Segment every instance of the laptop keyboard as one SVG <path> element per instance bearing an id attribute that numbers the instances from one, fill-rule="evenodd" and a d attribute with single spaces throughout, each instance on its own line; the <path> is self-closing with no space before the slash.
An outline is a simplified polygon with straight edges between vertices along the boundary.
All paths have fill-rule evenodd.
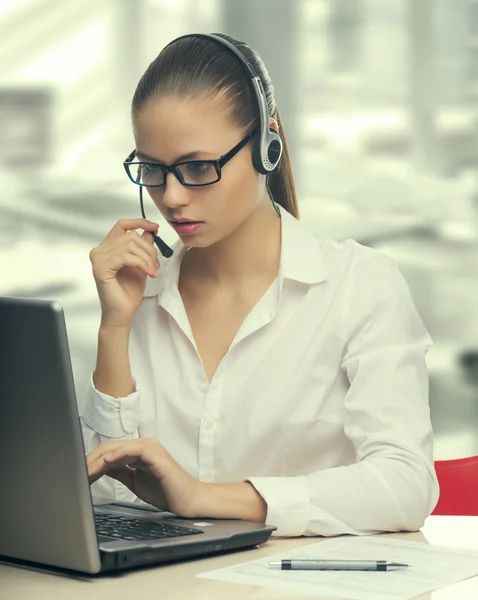
<path id="1" fill-rule="evenodd" d="M 152 520 L 132 518 L 118 515 L 95 513 L 95 522 L 97 534 L 125 540 L 151 540 L 189 535 L 199 534 L 203 533 L 203 531 L 182 526 L 164 523 Z"/>

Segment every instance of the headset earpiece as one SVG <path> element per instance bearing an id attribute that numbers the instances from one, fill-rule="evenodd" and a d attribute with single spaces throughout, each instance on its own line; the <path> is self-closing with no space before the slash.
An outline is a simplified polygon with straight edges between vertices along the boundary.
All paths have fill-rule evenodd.
<path id="1" fill-rule="evenodd" d="M 282 141 L 278 133 L 270 129 L 267 135 L 265 143 L 263 143 L 263 135 L 258 136 L 254 139 L 252 151 L 252 160 L 254 168 L 261 174 L 266 174 L 274 170 L 277 166 L 280 160 L 282 152 Z"/>
<path id="2" fill-rule="evenodd" d="M 266 96 L 261 79 L 256 74 L 251 80 L 252 85 L 256 93 L 258 104 L 260 123 L 260 134 L 254 139 L 252 155 L 252 160 L 254 168 L 261 174 L 267 174 L 274 170 L 277 166 L 281 157 L 282 151 L 282 142 L 279 134 L 269 126 L 270 117 L 267 105 Z"/>

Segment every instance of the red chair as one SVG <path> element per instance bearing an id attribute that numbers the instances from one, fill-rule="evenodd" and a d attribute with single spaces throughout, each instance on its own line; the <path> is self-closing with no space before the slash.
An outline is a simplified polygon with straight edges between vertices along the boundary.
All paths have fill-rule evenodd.
<path id="1" fill-rule="evenodd" d="M 440 497 L 432 515 L 453 515 L 478 516 L 478 456 L 473 456 L 458 459 L 435 461 L 435 468 L 440 488 Z"/>

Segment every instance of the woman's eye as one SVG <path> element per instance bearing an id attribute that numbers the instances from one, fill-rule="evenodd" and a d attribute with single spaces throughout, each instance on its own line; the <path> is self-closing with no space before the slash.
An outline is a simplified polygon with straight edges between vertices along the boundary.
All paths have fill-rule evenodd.
<path id="1" fill-rule="evenodd" d="M 154 165 L 143 164 L 143 170 L 148 174 L 161 172 L 161 167 Z"/>
<path id="2" fill-rule="evenodd" d="M 187 165 L 187 169 L 188 173 L 193 175 L 202 174 L 206 172 L 211 168 L 211 164 L 207 162 L 193 162 L 195 163 L 190 163 Z"/>

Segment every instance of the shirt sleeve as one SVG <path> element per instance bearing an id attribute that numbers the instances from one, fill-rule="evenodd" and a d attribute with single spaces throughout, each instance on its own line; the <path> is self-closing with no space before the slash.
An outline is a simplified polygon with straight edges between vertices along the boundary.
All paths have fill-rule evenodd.
<path id="1" fill-rule="evenodd" d="M 114 398 L 97 390 L 94 385 L 93 374 L 91 374 L 86 402 L 82 414 L 82 421 L 85 427 L 97 433 L 102 442 L 106 439 L 124 439 L 132 437 L 136 437 L 141 411 L 141 393 L 137 386 L 136 380 L 133 377 L 134 388 L 134 392 L 126 397 L 118 398 Z"/>
<path id="2" fill-rule="evenodd" d="M 350 383 L 343 405 L 343 430 L 353 445 L 356 456 L 355 464 L 327 469 L 299 477 L 266 478 L 260 477 L 247 479 L 264 499 L 268 507 L 267 522 L 277 527 L 276 536 L 332 536 L 344 534 L 362 535 L 381 532 L 412 531 L 419 529 L 436 504 L 438 497 L 438 483 L 434 469 L 433 438 L 428 399 L 428 377 L 425 356 L 432 343 L 414 305 L 407 285 L 393 261 L 383 254 L 377 254 L 358 265 L 346 285 L 343 307 L 344 352 L 341 366 Z"/>
<path id="3" fill-rule="evenodd" d="M 106 441 L 138 438 L 144 393 L 142 388 L 146 387 L 146 393 L 150 390 L 149 381 L 140 350 L 138 326 L 134 326 L 131 332 L 129 347 L 129 356 L 133 378 L 134 390 L 132 394 L 121 398 L 115 398 L 103 393 L 96 389 L 92 373 L 89 381 L 84 405 L 81 415 L 81 425 L 85 452 L 88 453 L 99 444 Z M 104 476 L 90 486 L 93 495 L 107 499 L 143 503 L 129 489 L 117 480 Z"/>

